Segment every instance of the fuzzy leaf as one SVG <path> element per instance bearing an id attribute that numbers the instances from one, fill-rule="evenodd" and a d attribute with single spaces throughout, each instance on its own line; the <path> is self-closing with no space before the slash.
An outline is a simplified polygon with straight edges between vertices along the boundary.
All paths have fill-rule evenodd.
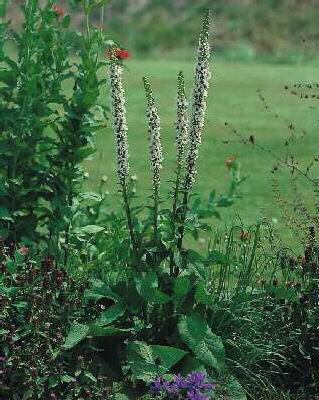
<path id="1" fill-rule="evenodd" d="M 136 284 L 136 288 L 141 297 L 147 301 L 156 304 L 163 304 L 167 303 L 171 298 L 166 294 L 157 289 L 158 285 L 158 281 L 155 272 L 149 272 L 140 277 L 136 277 L 135 280 Z"/>
<path id="2" fill-rule="evenodd" d="M 188 276 L 180 276 L 178 277 L 177 277 L 174 283 L 173 299 L 174 303 L 178 306 L 183 302 L 189 292 L 191 288 L 191 284 Z"/>
<path id="3" fill-rule="evenodd" d="M 126 308 L 123 302 L 118 302 L 113 305 L 109 307 L 104 311 L 100 314 L 96 322 L 99 326 L 107 325 L 111 323 L 124 314 Z"/>
<path id="4" fill-rule="evenodd" d="M 80 342 L 88 335 L 89 331 L 89 326 L 84 324 L 74 323 L 71 327 L 69 332 L 65 340 L 63 347 L 68 350 L 74 347 Z"/>
<path id="5" fill-rule="evenodd" d="M 178 325 L 179 331 L 182 339 L 196 357 L 206 365 L 214 369 L 218 372 L 222 372 L 225 367 L 225 350 L 221 338 L 213 333 L 206 323 L 204 318 L 199 313 L 195 313 L 189 316 L 183 316 Z"/>
<path id="6" fill-rule="evenodd" d="M 144 342 L 130 342 L 127 348 L 127 359 L 133 375 L 135 379 L 140 379 L 146 382 L 149 382 L 158 375 L 162 375 L 169 371 L 171 367 L 180 361 L 187 353 L 186 351 L 173 347 L 154 345 L 148 345 Z"/>

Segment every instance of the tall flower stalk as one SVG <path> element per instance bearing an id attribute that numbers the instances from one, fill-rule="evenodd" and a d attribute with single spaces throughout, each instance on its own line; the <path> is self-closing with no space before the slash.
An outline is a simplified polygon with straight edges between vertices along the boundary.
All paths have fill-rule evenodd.
<path id="1" fill-rule="evenodd" d="M 147 112 L 148 126 L 149 142 L 150 164 L 152 175 L 153 196 L 154 202 L 154 208 L 153 212 L 154 216 L 154 235 L 155 241 L 158 241 L 158 208 L 159 202 L 160 176 L 160 172 L 162 168 L 162 164 L 163 158 L 162 151 L 160 129 L 161 131 L 160 120 L 156 104 L 152 90 L 148 80 L 145 76 L 143 80 L 147 101 Z"/>
<path id="2" fill-rule="evenodd" d="M 180 187 L 182 170 L 185 166 L 185 154 L 186 146 L 188 142 L 188 104 L 185 92 L 185 85 L 184 76 L 181 70 L 178 76 L 177 101 L 176 108 L 177 116 L 175 125 L 176 127 L 176 155 L 177 159 L 176 176 L 174 191 L 173 196 L 173 211 L 172 209 L 173 219 L 175 220 L 178 201 L 178 196 Z"/>
<path id="3" fill-rule="evenodd" d="M 172 217 L 174 225 L 175 226 L 177 215 L 177 208 L 179 199 L 179 195 L 181 183 L 181 176 L 183 171 L 185 167 L 185 154 L 186 146 L 188 142 L 188 104 L 185 92 L 185 85 L 184 76 L 181 70 L 178 76 L 177 96 L 176 113 L 177 114 L 175 126 L 176 128 L 176 160 L 177 158 L 176 175 L 175 184 L 173 190 L 173 198 Z M 174 253 L 172 253 L 170 257 L 170 275 L 173 276 L 174 272 Z"/>
<path id="4" fill-rule="evenodd" d="M 123 85 L 123 67 L 117 63 L 115 59 L 113 59 L 110 66 L 109 73 L 110 83 L 111 103 L 113 119 L 113 128 L 115 135 L 117 158 L 117 174 L 118 182 L 121 188 L 129 232 L 134 255 L 137 256 L 137 245 L 128 198 L 127 189 L 127 180 L 129 176 L 129 159 L 127 135 L 128 128 L 126 119 L 125 96 Z"/>
<path id="5" fill-rule="evenodd" d="M 199 151 L 199 147 L 201 143 L 203 129 L 206 109 L 206 101 L 208 92 L 210 76 L 209 65 L 210 53 L 211 51 L 209 41 L 210 15 L 209 9 L 207 10 L 204 18 L 203 25 L 199 40 L 197 60 L 195 68 L 193 89 L 192 93 L 191 110 L 189 129 L 189 143 L 188 152 L 186 157 L 185 174 L 183 189 L 184 192 L 182 208 L 182 223 L 179 231 L 178 248 L 181 250 L 184 233 L 184 229 L 183 224 L 185 220 L 189 193 L 192 188 L 196 178 L 197 170 L 197 163 Z"/>

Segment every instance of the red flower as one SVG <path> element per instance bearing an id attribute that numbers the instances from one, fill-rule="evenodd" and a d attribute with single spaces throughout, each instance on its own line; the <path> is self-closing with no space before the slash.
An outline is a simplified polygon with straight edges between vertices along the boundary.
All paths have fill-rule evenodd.
<path id="1" fill-rule="evenodd" d="M 65 13 L 64 9 L 56 4 L 53 4 L 52 8 L 52 12 L 53 11 L 55 12 L 57 16 L 62 17 L 66 14 Z"/>
<path id="2" fill-rule="evenodd" d="M 247 240 L 249 236 L 249 232 L 242 230 L 241 231 L 239 236 L 242 241 L 246 241 Z"/>
<path id="3" fill-rule="evenodd" d="M 29 248 L 25 246 L 21 246 L 19 249 L 19 253 L 23 255 L 27 255 L 29 251 Z"/>
<path id="4" fill-rule="evenodd" d="M 236 159 L 236 156 L 232 155 L 233 156 L 228 156 L 225 161 L 225 163 L 226 167 L 230 168 L 232 166 Z"/>
<path id="5" fill-rule="evenodd" d="M 105 52 L 105 56 L 108 58 L 115 57 L 119 59 L 126 59 L 131 57 L 131 55 L 129 52 L 129 51 L 122 49 L 116 48 L 114 49 L 107 49 Z"/>

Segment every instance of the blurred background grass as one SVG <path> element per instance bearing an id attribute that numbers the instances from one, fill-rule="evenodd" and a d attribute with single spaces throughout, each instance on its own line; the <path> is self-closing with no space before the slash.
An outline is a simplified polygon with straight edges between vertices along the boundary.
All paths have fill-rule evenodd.
<path id="1" fill-rule="evenodd" d="M 290 236 L 282 217 L 283 210 L 275 205 L 270 171 L 274 163 L 274 158 L 253 146 L 243 145 L 225 125 L 226 120 L 245 136 L 254 135 L 256 142 L 283 156 L 287 150 L 283 143 L 292 134 L 288 127 L 292 123 L 295 127 L 295 142 L 289 147 L 299 158 L 301 167 L 305 167 L 310 158 L 317 153 L 317 140 L 318 120 L 316 102 L 292 96 L 284 89 L 284 85 L 302 82 L 316 81 L 319 61 L 317 47 L 319 36 L 318 22 L 319 14 L 318 0 L 161 0 L 109 0 L 104 8 L 104 30 L 132 53 L 132 59 L 126 62 L 125 86 L 127 93 L 127 102 L 132 173 L 138 175 L 138 190 L 145 195 L 149 194 L 150 183 L 145 115 L 145 99 L 141 79 L 145 74 L 151 78 L 158 101 L 163 124 L 162 136 L 165 153 L 165 166 L 163 172 L 163 198 L 170 192 L 168 180 L 173 177 L 175 149 L 174 144 L 174 132 L 176 77 L 181 68 L 185 73 L 188 90 L 191 90 L 193 63 L 203 9 L 209 6 L 213 12 L 212 43 L 214 55 L 212 62 L 213 79 L 208 102 L 207 122 L 202 145 L 198 179 L 195 190 L 206 195 L 214 188 L 221 192 L 225 187 L 228 171 L 223 161 L 230 155 L 235 155 L 241 163 L 243 175 L 251 176 L 241 187 L 242 200 L 224 213 L 226 223 L 238 217 L 249 224 L 264 216 L 277 223 L 280 230 L 286 236 Z M 85 163 L 90 175 L 88 186 L 94 188 L 102 175 L 109 175 L 108 186 L 112 201 L 116 201 L 115 169 L 114 141 L 111 128 L 107 128 L 97 136 L 98 152 L 94 159 Z M 77 0 L 61 1 L 56 2 L 72 15 L 73 25 L 82 28 L 83 16 L 73 7 Z M 279 174 L 280 185 L 286 197 L 292 199 L 290 171 L 285 171 Z M 15 25 L 20 23 L 19 5 L 24 2 L 16 0 L 10 5 L 10 15 Z M 300 182 L 303 197 L 308 204 L 313 199 L 311 186 L 302 178 Z M 257 89 L 262 90 L 273 110 L 273 114 L 268 112 L 258 99 Z M 102 16 L 98 14 L 92 16 L 91 22 L 98 25 Z M 280 119 L 273 117 L 277 112 L 281 115 Z M 301 134 L 304 129 L 308 134 Z"/>
<path id="2" fill-rule="evenodd" d="M 318 25 L 319 11 L 318 0 L 180 0 L 107 0 L 104 9 L 104 27 L 107 32 L 124 46 L 130 49 L 135 55 L 177 58 L 192 58 L 189 48 L 193 48 L 196 44 L 203 9 L 209 7 L 213 13 L 214 53 L 233 61 L 250 61 L 255 59 L 279 62 L 298 62 L 311 59 L 317 56 L 317 46 L 312 44 L 318 43 L 319 36 Z M 57 4 L 61 6 L 72 15 L 73 24 L 79 27 L 84 25 L 84 17 L 78 10 L 77 4 L 82 0 L 57 0 Z M 16 25 L 21 22 L 21 15 L 19 7 L 25 0 L 11 0 L 10 15 Z M 100 10 L 92 15 L 92 23 L 100 24 Z"/>

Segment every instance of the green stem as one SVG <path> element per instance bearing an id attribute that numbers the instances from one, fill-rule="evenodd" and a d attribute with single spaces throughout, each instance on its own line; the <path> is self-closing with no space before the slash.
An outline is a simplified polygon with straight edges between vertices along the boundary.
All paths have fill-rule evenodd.
<path id="1" fill-rule="evenodd" d="M 181 251 L 183 243 L 184 233 L 184 225 L 186 217 L 187 208 L 188 200 L 188 191 L 184 191 L 184 194 L 182 206 L 182 210 L 180 224 L 178 231 L 178 235 L 177 248 L 179 252 Z M 178 275 L 179 271 L 177 267 L 174 272 L 173 270 L 172 272 L 173 268 L 172 266 L 171 273 L 176 273 L 174 274 Z"/>
<path id="2" fill-rule="evenodd" d="M 176 216 L 179 194 L 180 179 L 181 169 L 179 164 L 177 170 L 176 175 L 175 186 L 173 195 L 173 199 L 172 216 L 174 228 L 175 230 L 176 220 Z M 170 276 L 174 276 L 174 252 L 171 252 L 170 259 Z"/>
<path id="3" fill-rule="evenodd" d="M 178 166 L 176 176 L 175 187 L 173 197 L 173 204 L 172 215 L 174 223 L 175 223 L 176 219 L 176 214 L 178 201 L 179 195 L 178 197 L 179 191 L 180 181 L 181 169 L 179 164 Z"/>
<path id="4" fill-rule="evenodd" d="M 153 214 L 154 220 L 154 239 L 155 243 L 158 243 L 159 236 L 158 235 L 158 190 L 159 192 L 157 185 L 154 189 L 154 210 Z"/>
<path id="5" fill-rule="evenodd" d="M 138 259 L 138 255 L 137 244 L 135 234 L 133 226 L 133 223 L 130 209 L 129 204 L 127 193 L 127 189 L 125 185 L 123 185 L 122 188 L 122 192 L 127 222 L 133 253 L 135 260 L 136 263 Z"/>

